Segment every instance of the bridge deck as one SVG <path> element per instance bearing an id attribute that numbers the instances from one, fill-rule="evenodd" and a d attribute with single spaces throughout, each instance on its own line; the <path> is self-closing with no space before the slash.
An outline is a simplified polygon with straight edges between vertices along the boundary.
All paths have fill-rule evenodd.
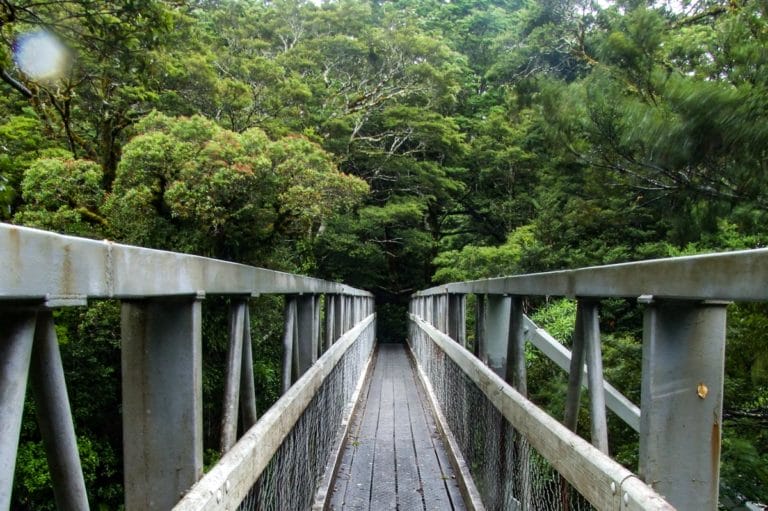
<path id="1" fill-rule="evenodd" d="M 462 510 L 466 509 L 443 443 L 437 433 L 432 412 L 403 345 L 383 344 L 379 347 L 372 378 L 361 396 L 362 402 L 352 420 L 349 437 L 336 478 L 331 488 L 330 510 Z"/>

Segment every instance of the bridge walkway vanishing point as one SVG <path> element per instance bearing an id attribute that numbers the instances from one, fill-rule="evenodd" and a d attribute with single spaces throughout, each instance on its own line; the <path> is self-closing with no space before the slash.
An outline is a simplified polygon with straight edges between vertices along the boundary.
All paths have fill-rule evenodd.
<path id="1" fill-rule="evenodd" d="M 122 421 L 125 511 L 293 511 L 331 509 L 432 509 L 523 510 L 712 511 L 717 510 L 727 307 L 729 301 L 768 301 L 768 249 L 702 255 L 446 284 L 413 294 L 409 308 L 407 348 L 381 345 L 375 372 L 371 366 L 376 346 L 376 317 L 373 294 L 337 283 L 201 257 L 73 237 L 0 223 L 0 484 L 0 511 L 9 511 L 28 382 L 35 404 L 58 509 L 87 510 L 89 506 L 55 324 L 57 309 L 88 306 L 91 300 L 119 301 L 122 405 L 113 418 Z M 224 296 L 229 303 L 229 343 L 222 403 L 221 459 L 206 472 L 203 467 L 202 336 L 203 310 L 210 296 Z M 643 317 L 641 399 L 638 407 L 603 379 L 599 306 L 607 298 L 635 303 Z M 283 297 L 282 397 L 260 416 L 256 415 L 250 313 L 259 313 L 251 297 L 270 294 Z M 551 416 L 527 399 L 526 359 L 531 349 L 568 373 L 564 413 Z M 533 323 L 524 313 L 526 300 L 568 296 L 577 302 L 571 350 Z M 607 408 L 639 434 L 639 470 L 635 474 L 609 456 Z M 589 397 L 590 441 L 575 434 L 583 388 Z M 473 343 L 467 343 L 467 324 L 474 324 Z"/>
<path id="2" fill-rule="evenodd" d="M 347 440 L 331 490 L 329 510 L 401 510 L 405 511 L 432 510 L 466 510 L 454 470 L 449 461 L 445 446 L 434 421 L 433 413 L 404 345 L 385 343 L 378 346 L 373 373 L 362 394 L 349 431 Z"/>

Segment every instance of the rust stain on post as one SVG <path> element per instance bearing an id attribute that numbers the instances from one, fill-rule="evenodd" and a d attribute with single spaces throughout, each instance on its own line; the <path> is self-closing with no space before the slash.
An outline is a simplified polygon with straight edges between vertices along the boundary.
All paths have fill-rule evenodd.
<path id="1" fill-rule="evenodd" d="M 721 443 L 721 439 L 719 423 L 716 418 L 712 425 L 711 440 L 711 474 L 717 475 L 719 471 Z M 717 485 L 712 485 L 716 492 L 717 490 Z"/>

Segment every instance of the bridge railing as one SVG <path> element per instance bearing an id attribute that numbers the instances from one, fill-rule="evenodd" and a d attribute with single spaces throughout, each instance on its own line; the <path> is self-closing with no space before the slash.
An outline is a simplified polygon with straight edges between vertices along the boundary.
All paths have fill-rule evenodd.
<path id="1" fill-rule="evenodd" d="M 675 258 L 448 284 L 416 293 L 411 302 L 411 340 L 417 353 L 438 350 L 419 362 L 426 373 L 434 357 L 451 359 L 514 428 L 547 459 L 585 498 L 600 508 L 620 508 L 605 505 L 633 478 L 617 482 L 614 474 L 624 473 L 605 465 L 605 477 L 581 480 L 569 470 L 608 460 L 606 405 L 639 433 L 639 478 L 679 510 L 717 509 L 718 497 L 727 303 L 731 301 L 768 301 L 768 249 Z M 643 315 L 641 404 L 638 408 L 603 380 L 598 304 L 604 298 L 636 298 Z M 570 374 L 563 424 L 539 421 L 533 430 L 516 410 L 534 405 L 525 399 L 527 391 L 525 343 L 529 341 Z M 525 297 L 559 296 L 575 298 L 578 302 L 572 353 L 531 322 L 522 312 Z M 576 429 L 581 386 L 589 387 L 592 449 L 583 449 L 577 439 L 562 432 Z M 456 345 L 466 345 L 466 295 L 475 294 L 475 357 Z M 544 438 L 556 431 L 557 444 L 577 445 L 571 456 L 549 450 L 552 446 L 537 445 L 544 430 Z M 446 384 L 436 372 L 432 384 L 437 387 Z M 626 492 L 629 502 L 633 502 L 632 492 Z M 536 410 L 529 417 L 538 418 Z"/>
<path id="2" fill-rule="evenodd" d="M 230 297 L 230 338 L 223 405 L 221 451 L 243 454 L 242 443 L 259 444 L 257 451 L 269 452 L 262 444 L 269 424 L 278 425 L 281 434 L 267 438 L 275 449 L 299 449 L 298 445 L 279 447 L 290 441 L 313 405 L 309 401 L 325 399 L 336 404 L 347 401 L 373 348 L 373 295 L 341 284 L 195 256 L 59 235 L 0 223 L 0 483 L 0 511 L 10 507 L 15 464 L 28 380 L 33 391 L 58 509 L 89 509 L 52 311 L 60 307 L 86 306 L 91 299 L 119 300 L 121 305 L 122 412 L 126 510 L 171 509 L 203 475 L 202 336 L 202 308 L 205 296 L 218 295 Z M 283 339 L 283 398 L 257 422 L 250 336 L 248 299 L 263 294 L 285 295 L 285 327 Z M 240 492 L 246 479 L 240 466 L 237 481 L 227 479 L 212 495 Z M 317 435 L 310 454 L 306 442 L 300 447 L 313 464 L 326 464 Z M 260 486 L 260 500 L 278 498 L 266 483 Z M 237 427 L 239 418 L 247 431 L 237 444 Z M 329 429 L 341 418 L 325 416 Z M 307 487 L 317 483 L 307 478 Z"/>

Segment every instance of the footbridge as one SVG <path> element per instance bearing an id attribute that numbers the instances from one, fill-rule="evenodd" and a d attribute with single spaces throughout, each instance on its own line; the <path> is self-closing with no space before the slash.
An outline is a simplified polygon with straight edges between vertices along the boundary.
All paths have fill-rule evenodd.
<path id="1" fill-rule="evenodd" d="M 9 510 L 25 399 L 34 399 L 59 510 L 89 509 L 54 320 L 58 308 L 85 307 L 94 300 L 120 301 L 122 407 L 114 412 L 115 423 L 123 425 L 125 510 L 297 510 L 318 509 L 663 510 L 717 510 L 727 303 L 768 300 L 768 250 L 757 250 L 668 259 L 442 285 L 413 294 L 408 314 L 409 332 L 406 344 L 376 346 L 374 297 L 368 292 L 336 283 L 200 257 L 90 240 L 0 223 L 0 510 Z M 630 297 L 643 310 L 642 401 L 634 405 L 603 378 L 599 316 L 600 300 Z M 229 296 L 229 348 L 222 405 L 220 461 L 204 470 L 203 462 L 202 319 L 207 296 Z M 251 298 L 265 294 L 284 295 L 284 332 L 282 338 L 282 396 L 270 409 L 257 416 L 250 327 Z M 565 407 L 559 417 L 550 416 L 527 399 L 526 353 L 532 350 L 550 359 L 569 375 Z M 524 315 L 525 300 L 537 297 L 572 297 L 579 302 L 571 351 Z M 639 468 L 636 474 L 609 457 L 606 415 L 608 408 L 639 434 Z M 587 440 L 575 434 L 583 386 L 588 389 L 591 435 Z"/>

